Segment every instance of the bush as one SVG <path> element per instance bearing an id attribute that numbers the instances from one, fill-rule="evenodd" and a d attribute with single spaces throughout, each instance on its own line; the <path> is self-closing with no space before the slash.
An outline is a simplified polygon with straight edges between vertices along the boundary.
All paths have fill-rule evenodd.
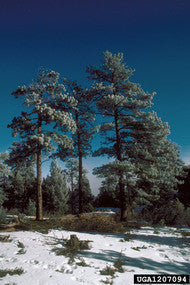
<path id="1" fill-rule="evenodd" d="M 108 266 L 107 267 L 101 270 L 100 269 L 100 274 L 103 275 L 109 275 L 113 277 L 116 271 L 115 268 Z"/>
<path id="2" fill-rule="evenodd" d="M 54 229 L 58 229 L 74 231 L 83 232 L 89 232 L 112 233 L 119 233 L 127 231 L 122 224 L 113 220 L 110 217 L 103 214 L 83 214 L 78 217 L 73 215 L 68 216 L 64 216 L 60 218 L 53 218 L 41 221 L 37 221 L 25 218 L 21 219 L 21 214 L 17 219 L 18 223 L 14 226 L 16 230 L 37 231 L 47 234 L 49 230 Z"/>
<path id="3" fill-rule="evenodd" d="M 66 230 L 81 231 L 91 232 L 112 233 L 117 233 L 124 232 L 125 230 L 122 224 L 110 219 L 110 217 L 102 214 L 83 214 L 78 217 L 73 216 L 63 217 L 61 219 L 61 225 L 62 229 Z"/>
<path id="4" fill-rule="evenodd" d="M 91 241 L 85 240 L 79 240 L 77 236 L 75 235 L 70 235 L 70 239 L 68 240 L 63 240 L 65 243 L 65 247 L 63 248 L 56 248 L 52 250 L 57 254 L 55 255 L 64 255 L 68 257 L 69 257 L 69 264 L 72 264 L 74 261 L 75 255 L 82 250 L 88 250 L 90 249 L 89 242 Z M 83 266 L 85 266 L 84 263 Z"/>
<path id="5" fill-rule="evenodd" d="M 0 277 L 5 277 L 7 274 L 12 275 L 19 275 L 23 274 L 24 270 L 21 268 L 17 268 L 15 269 L 10 269 L 0 270 Z"/>
<path id="6" fill-rule="evenodd" d="M 124 262 L 122 260 L 122 255 L 120 254 L 119 258 L 114 262 L 114 266 L 116 271 L 122 273 L 124 273 L 124 269 L 123 268 Z"/>
<path id="7" fill-rule="evenodd" d="M 0 242 L 6 242 L 4 243 L 8 242 L 11 242 L 12 240 L 11 238 L 10 240 L 10 235 L 3 235 L 1 236 L 0 237 Z"/>
<path id="8" fill-rule="evenodd" d="M 29 231 L 36 231 L 40 232 L 44 234 L 47 234 L 49 230 L 54 229 L 60 228 L 61 224 L 59 220 L 57 219 L 50 219 L 41 221 L 31 220 L 29 219 L 24 220 L 26 221 L 21 222 L 17 225 L 15 227 L 16 230 Z"/>
<path id="9" fill-rule="evenodd" d="M 145 211 L 143 216 L 146 220 L 150 221 L 155 225 L 161 226 L 168 225 L 166 226 L 181 225 L 186 225 L 190 224 L 190 210 L 189 208 L 185 210 L 185 208 L 183 204 L 177 199 L 175 201 L 174 199 L 166 202 L 162 201 L 164 202 L 162 204 L 154 205 L 154 207 L 147 207 Z"/>
<path id="10" fill-rule="evenodd" d="M 165 219 L 161 219 L 158 224 L 158 227 L 165 227 Z"/>
<path id="11" fill-rule="evenodd" d="M 84 267 L 89 267 L 91 266 L 87 264 L 84 259 L 83 260 L 82 258 L 80 262 L 76 262 L 76 265 Z"/>

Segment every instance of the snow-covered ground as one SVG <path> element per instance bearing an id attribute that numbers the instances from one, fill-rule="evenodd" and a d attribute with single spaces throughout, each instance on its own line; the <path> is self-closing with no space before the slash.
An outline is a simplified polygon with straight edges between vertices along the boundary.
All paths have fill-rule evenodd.
<path id="1" fill-rule="evenodd" d="M 124 240 L 125 234 L 112 234 L 80 233 L 57 230 L 51 230 L 48 234 L 44 234 L 37 232 L 21 232 L 0 233 L 1 236 L 10 234 L 11 242 L 0 242 L 0 270 L 8 269 L 23 268 L 24 274 L 10 276 L 10 275 L 0 278 L 0 284 L 35 285 L 53 285 L 92 284 L 105 284 L 101 281 L 111 280 L 111 276 L 100 275 L 100 271 L 107 266 L 113 267 L 114 262 L 122 255 L 124 273 L 116 272 L 113 280 L 113 284 L 121 284 L 133 285 L 134 274 L 190 274 L 190 256 L 189 245 L 190 237 L 185 238 L 173 228 L 168 228 L 156 229 L 145 227 L 138 230 L 132 230 L 131 235 L 132 239 Z M 74 264 L 68 264 L 68 257 L 62 256 L 57 256 L 52 249 L 56 247 L 62 247 L 61 239 L 69 239 L 70 234 L 76 234 L 80 240 L 90 240 L 91 249 L 83 251 L 76 256 Z M 83 267 L 76 264 L 76 263 L 83 259 L 89 267 Z M 19 247 L 19 242 L 23 244 L 24 248 Z"/>

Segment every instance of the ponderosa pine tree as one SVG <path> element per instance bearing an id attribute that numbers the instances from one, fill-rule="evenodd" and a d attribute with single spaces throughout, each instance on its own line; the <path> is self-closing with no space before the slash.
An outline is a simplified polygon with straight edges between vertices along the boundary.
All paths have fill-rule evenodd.
<path id="1" fill-rule="evenodd" d="M 168 199 L 170 199 L 177 194 L 177 186 L 179 182 L 178 176 L 183 173 L 183 163 L 179 157 L 179 147 L 174 143 L 170 142 L 167 137 L 170 133 L 169 127 L 167 123 L 163 123 L 162 121 L 155 112 L 151 112 L 142 114 L 142 120 L 137 121 L 133 133 L 133 140 L 126 149 L 126 152 L 134 162 L 138 179 L 137 181 L 138 195 L 136 198 L 136 202 L 142 204 L 149 205 L 153 204 L 153 205 L 161 203 L 161 204 Z"/>
<path id="2" fill-rule="evenodd" d="M 61 215 L 66 213 L 68 209 L 68 205 L 67 204 L 69 197 L 69 190 L 67 186 L 66 176 L 64 172 L 60 166 L 59 168 L 58 161 L 54 158 L 51 164 L 50 169 L 50 175 L 49 175 L 45 178 L 44 178 L 42 186 L 43 186 L 43 195 L 44 199 L 43 200 L 46 211 L 56 214 L 60 214 Z"/>
<path id="3" fill-rule="evenodd" d="M 96 153 L 96 155 L 103 155 L 105 154 L 117 161 L 113 163 L 118 163 L 118 167 L 112 166 L 109 163 L 108 167 L 115 171 L 119 178 L 118 184 L 119 184 L 120 199 L 121 219 L 122 221 L 126 205 L 126 201 L 124 176 L 127 168 L 128 173 L 133 172 L 133 165 L 125 151 L 126 148 L 132 137 L 132 132 L 134 128 L 134 124 L 139 118 L 142 111 L 152 105 L 151 101 L 154 94 L 150 94 L 143 91 L 139 85 L 129 81 L 130 76 L 133 74 L 133 70 L 127 67 L 123 61 L 123 53 L 113 54 L 107 51 L 104 54 L 104 63 L 99 67 L 95 67 L 91 66 L 87 67 L 87 71 L 89 74 L 89 79 L 93 80 L 95 84 L 91 89 L 98 112 L 105 117 L 106 121 L 101 127 L 101 131 L 105 136 L 105 147 L 101 147 Z M 119 174 L 117 169 L 120 169 Z"/>
<path id="4" fill-rule="evenodd" d="M 69 110 L 76 105 L 75 99 L 67 94 L 64 85 L 59 83 L 59 74 L 53 71 L 40 70 L 39 74 L 35 82 L 28 86 L 18 87 L 16 91 L 11 94 L 16 98 L 21 97 L 24 103 L 28 108 L 28 112 L 22 112 L 21 116 L 15 117 L 9 127 L 13 128 L 13 136 L 20 135 L 20 141 L 13 144 L 12 150 L 10 154 L 10 159 L 11 163 L 27 160 L 35 159 L 37 167 L 37 187 L 36 220 L 43 220 L 42 213 L 42 156 L 49 156 L 53 150 L 55 150 L 55 145 L 63 145 L 65 149 L 68 148 L 72 148 L 72 139 L 67 136 L 67 130 L 72 132 L 76 130 L 76 125 Z M 62 103 L 62 109 L 60 110 L 56 109 L 54 102 L 61 101 Z"/>
<path id="5" fill-rule="evenodd" d="M 75 98 L 77 102 L 77 106 L 73 109 L 71 111 L 76 123 L 76 133 L 73 134 L 72 137 L 74 143 L 74 147 L 71 152 L 67 152 L 63 146 L 59 146 L 59 157 L 64 161 L 68 156 L 78 158 L 78 181 L 79 213 L 82 213 L 83 209 L 83 199 L 82 195 L 84 191 L 82 190 L 83 185 L 82 181 L 83 171 L 83 158 L 90 154 L 91 150 L 91 141 L 97 128 L 93 125 L 94 117 L 92 112 L 91 103 L 88 92 L 85 90 L 74 81 L 65 80 L 65 85 L 69 93 Z M 59 108 L 62 108 L 60 103 Z"/>
<path id="6" fill-rule="evenodd" d="M 105 142 L 107 147 L 101 147 L 96 153 L 96 155 L 108 154 L 106 155 L 117 160 L 113 163 L 109 163 L 96 171 L 98 175 L 107 177 L 109 171 L 118 176 L 120 196 L 121 220 L 122 220 L 126 203 L 133 208 L 140 203 L 150 204 L 153 201 L 158 200 L 160 196 L 164 197 L 165 192 L 175 192 L 175 187 L 177 183 L 176 175 L 179 175 L 181 168 L 181 163 L 179 157 L 179 153 L 176 146 L 166 139 L 169 132 L 168 125 L 162 122 L 154 112 L 147 112 L 147 108 L 151 107 L 154 94 L 144 92 L 140 85 L 130 82 L 129 79 L 133 71 L 127 67 L 123 61 L 123 54 L 119 53 L 114 55 L 109 52 L 104 52 L 104 63 L 99 67 L 88 67 L 89 78 L 94 80 L 96 84 L 91 89 L 98 112 L 106 117 L 106 122 L 102 124 L 101 131 L 106 137 Z M 137 186 L 134 187 L 133 181 Z"/>

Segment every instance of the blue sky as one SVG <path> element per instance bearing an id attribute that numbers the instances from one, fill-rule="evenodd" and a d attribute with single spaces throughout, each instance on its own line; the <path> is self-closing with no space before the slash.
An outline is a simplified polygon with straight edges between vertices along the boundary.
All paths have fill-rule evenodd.
<path id="1" fill-rule="evenodd" d="M 190 81 L 189 77 L 190 63 L 190 0 L 97 0 L 66 0 L 40 0 L 36 1 L 26 0 L 0 0 L 0 61 L 1 65 L 0 74 L 0 94 L 1 98 L 0 113 L 0 131 L 1 135 L 0 152 L 4 151 L 12 144 L 11 132 L 6 127 L 13 117 L 20 114 L 21 108 L 19 100 L 12 99 L 11 93 L 18 85 L 29 84 L 35 77 L 40 66 L 53 69 L 65 77 L 79 81 L 84 86 L 88 85 L 85 72 L 86 66 L 90 64 L 94 65 L 99 64 L 103 51 L 108 50 L 112 52 L 123 52 L 128 65 L 136 70 L 132 80 L 141 84 L 144 89 L 149 92 L 156 91 L 153 108 L 163 120 L 169 123 L 171 131 L 170 139 L 181 146 L 181 158 L 186 162 L 190 162 L 190 130 L 189 126 L 190 118 Z M 92 160 L 88 162 L 91 167 L 96 163 Z"/>

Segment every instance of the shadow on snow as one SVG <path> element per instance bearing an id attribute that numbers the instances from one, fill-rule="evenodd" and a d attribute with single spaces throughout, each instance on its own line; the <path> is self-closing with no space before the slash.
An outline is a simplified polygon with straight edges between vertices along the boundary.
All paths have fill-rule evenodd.
<path id="1" fill-rule="evenodd" d="M 124 264 L 124 266 L 134 267 L 147 270 L 151 270 L 156 271 L 157 274 L 164 274 L 168 273 L 173 274 L 189 274 L 190 270 L 190 264 L 185 262 L 173 262 L 169 261 L 163 262 L 161 263 L 148 258 L 140 257 L 142 258 L 134 258 L 128 257 L 123 254 L 122 255 L 122 261 Z M 101 253 L 87 252 L 87 251 L 80 254 L 81 256 L 85 257 L 114 263 L 120 257 L 120 253 L 116 251 L 110 250 L 106 250 Z"/>

